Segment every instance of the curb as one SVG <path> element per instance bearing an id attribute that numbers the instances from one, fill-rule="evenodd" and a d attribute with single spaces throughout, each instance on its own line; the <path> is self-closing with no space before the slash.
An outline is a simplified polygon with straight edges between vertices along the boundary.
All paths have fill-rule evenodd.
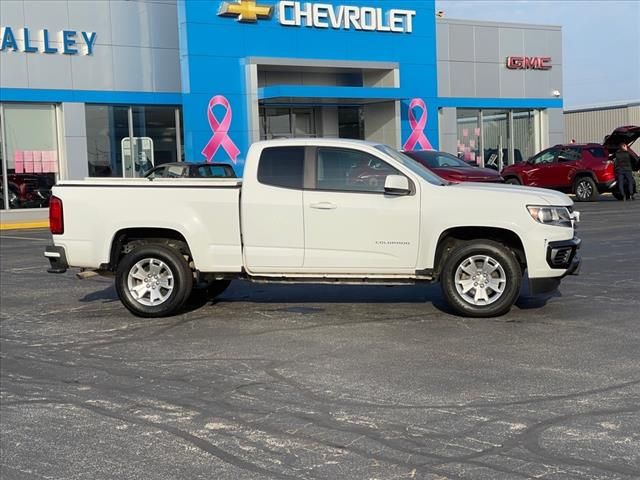
<path id="1" fill-rule="evenodd" d="M 0 223 L 0 231 L 9 230 L 36 229 L 37 228 L 49 228 L 49 223 L 48 219 L 43 221 L 20 222 L 6 223 Z"/>

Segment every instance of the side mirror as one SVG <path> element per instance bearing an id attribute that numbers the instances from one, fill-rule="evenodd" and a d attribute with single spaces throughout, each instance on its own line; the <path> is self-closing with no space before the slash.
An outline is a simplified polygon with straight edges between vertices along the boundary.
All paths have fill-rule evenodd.
<path id="1" fill-rule="evenodd" d="M 384 188 L 385 194 L 401 196 L 410 194 L 411 190 L 408 178 L 402 175 L 388 175 L 386 178 Z"/>

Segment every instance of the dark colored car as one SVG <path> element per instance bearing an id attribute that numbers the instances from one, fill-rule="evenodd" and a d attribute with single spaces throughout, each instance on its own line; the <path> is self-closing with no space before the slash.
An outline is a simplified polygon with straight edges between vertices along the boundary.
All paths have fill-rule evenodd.
<path id="1" fill-rule="evenodd" d="M 574 193 L 577 201 L 591 201 L 596 199 L 599 193 L 614 191 L 616 182 L 613 164 L 606 149 L 602 145 L 595 143 L 577 144 L 556 145 L 541 152 L 522 163 L 518 163 L 505 167 L 501 172 L 506 183 L 555 189 L 568 193 Z"/>
<path id="2" fill-rule="evenodd" d="M 145 178 L 238 178 L 230 165 L 221 163 L 200 163 L 178 162 L 172 163 L 165 163 L 154 168 L 145 174 Z"/>
<path id="3" fill-rule="evenodd" d="M 503 182 L 503 178 L 496 170 L 469 165 L 469 164 L 448 153 L 429 150 L 423 151 L 404 151 L 403 153 L 415 160 L 422 165 L 445 180 L 452 182 L 488 182 L 499 183 Z"/>

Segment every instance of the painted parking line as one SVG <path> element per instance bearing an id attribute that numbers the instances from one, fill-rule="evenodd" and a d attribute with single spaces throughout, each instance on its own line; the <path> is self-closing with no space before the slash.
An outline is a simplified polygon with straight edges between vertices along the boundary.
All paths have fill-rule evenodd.
<path id="1" fill-rule="evenodd" d="M 44 221 L 21 222 L 9 223 L 0 223 L 0 231 L 9 230 L 36 229 L 37 228 L 49 228 L 49 220 Z"/>

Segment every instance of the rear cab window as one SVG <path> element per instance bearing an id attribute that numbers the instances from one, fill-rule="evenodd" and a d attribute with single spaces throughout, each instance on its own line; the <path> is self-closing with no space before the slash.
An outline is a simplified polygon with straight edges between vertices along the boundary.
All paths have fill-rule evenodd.
<path id="1" fill-rule="evenodd" d="M 303 189 L 304 177 L 305 147 L 301 146 L 297 147 L 275 147 L 265 148 L 262 152 L 259 160 L 258 171 L 258 182 L 262 184 L 271 186 L 294 189 Z"/>

